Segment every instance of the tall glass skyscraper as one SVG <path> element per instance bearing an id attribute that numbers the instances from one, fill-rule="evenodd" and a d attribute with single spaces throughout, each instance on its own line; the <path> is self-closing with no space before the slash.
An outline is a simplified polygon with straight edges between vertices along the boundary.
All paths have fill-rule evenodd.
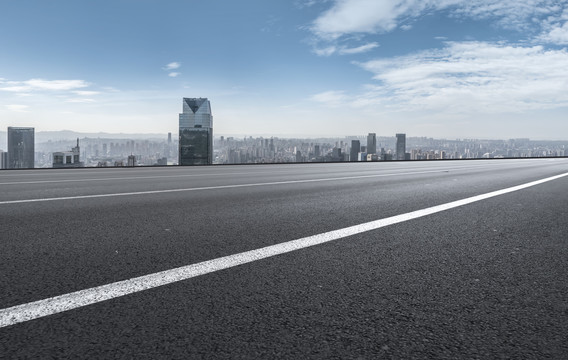
<path id="1" fill-rule="evenodd" d="M 396 144 L 396 160 L 405 160 L 406 148 L 406 134 L 400 133 L 395 135 L 397 139 Z"/>
<path id="2" fill-rule="evenodd" d="M 34 128 L 14 127 L 8 127 L 7 136 L 8 144 L 8 169 L 29 168 L 34 168 L 34 155 L 35 143 Z"/>
<path id="3" fill-rule="evenodd" d="M 179 114 L 179 165 L 203 165 L 212 164 L 213 150 L 213 119 L 209 100 L 206 98 L 183 98 L 183 112 Z"/>

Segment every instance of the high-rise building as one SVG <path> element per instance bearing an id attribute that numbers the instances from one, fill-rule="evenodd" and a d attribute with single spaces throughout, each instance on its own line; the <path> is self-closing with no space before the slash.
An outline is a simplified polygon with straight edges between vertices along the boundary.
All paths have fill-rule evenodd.
<path id="1" fill-rule="evenodd" d="M 213 119 L 209 100 L 206 98 L 183 98 L 183 112 L 179 114 L 179 165 L 201 165 L 212 164 L 213 152 Z"/>
<path id="2" fill-rule="evenodd" d="M 34 128 L 14 127 L 8 127 L 7 138 L 8 136 L 8 164 L 7 168 L 11 169 L 24 168 L 34 168 L 34 149 L 35 145 Z"/>
<path id="3" fill-rule="evenodd" d="M 358 155 L 361 150 L 360 141 L 358 140 L 352 140 L 351 144 L 350 157 L 350 161 L 355 162 L 355 161 L 359 161 L 358 156 Z"/>
<path id="4" fill-rule="evenodd" d="M 367 146 L 366 150 L 368 154 L 376 154 L 377 150 L 376 133 L 369 133 L 367 137 Z"/>
<path id="5" fill-rule="evenodd" d="M 395 135 L 397 139 L 396 144 L 396 160 L 405 160 L 406 148 L 406 134 L 400 133 Z"/>

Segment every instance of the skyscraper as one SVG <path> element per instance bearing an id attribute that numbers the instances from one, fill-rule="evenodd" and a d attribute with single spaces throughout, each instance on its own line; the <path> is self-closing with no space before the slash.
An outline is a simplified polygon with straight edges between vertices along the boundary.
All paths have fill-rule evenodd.
<path id="1" fill-rule="evenodd" d="M 376 133 L 369 133 L 367 137 L 367 147 L 366 149 L 368 154 L 376 154 L 377 150 Z"/>
<path id="2" fill-rule="evenodd" d="M 8 136 L 8 169 L 27 168 L 34 168 L 34 149 L 35 145 L 34 134 L 34 128 L 12 127 L 8 127 L 7 138 Z"/>
<path id="3" fill-rule="evenodd" d="M 395 135 L 397 139 L 396 146 L 396 160 L 405 160 L 406 148 L 406 134 L 400 133 Z"/>
<path id="4" fill-rule="evenodd" d="M 179 114 L 179 165 L 201 165 L 212 164 L 213 148 L 213 119 L 209 100 L 206 98 L 183 98 L 183 112 Z"/>
<path id="5" fill-rule="evenodd" d="M 353 162 L 358 161 L 358 155 L 361 150 L 360 141 L 358 140 L 352 140 L 351 144 L 350 157 L 350 161 Z"/>

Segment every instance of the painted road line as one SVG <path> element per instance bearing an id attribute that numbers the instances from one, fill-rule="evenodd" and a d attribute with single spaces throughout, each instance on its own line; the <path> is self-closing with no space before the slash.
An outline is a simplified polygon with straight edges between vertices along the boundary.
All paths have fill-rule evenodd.
<path id="1" fill-rule="evenodd" d="M 559 175 L 496 191 L 471 197 L 456 201 L 411 212 L 307 237 L 211 260 L 113 283 L 83 290 L 0 310 L 0 327 L 5 327 L 74 309 L 184 280 L 279 255 L 374 230 L 391 225 L 408 221 L 512 192 L 520 190 L 568 176 L 568 172 Z"/>
<path id="2" fill-rule="evenodd" d="M 104 194 L 84 195 L 63 197 L 51 198 L 43 198 L 16 200 L 0 201 L 0 205 L 37 202 L 57 201 L 70 200 L 124 196 L 146 195 L 155 194 L 179 192 L 199 191 L 251 187 L 260 186 L 283 185 L 290 184 L 333 181 L 349 180 L 369 178 L 390 177 L 394 176 L 423 174 L 434 173 L 446 173 L 450 170 L 433 170 L 431 171 L 426 171 L 399 173 L 381 174 L 353 176 L 328 178 L 311 179 L 301 180 L 294 180 L 271 182 L 224 185 L 204 187 L 175 189 L 157 190 L 135 192 L 117 193 Z"/>

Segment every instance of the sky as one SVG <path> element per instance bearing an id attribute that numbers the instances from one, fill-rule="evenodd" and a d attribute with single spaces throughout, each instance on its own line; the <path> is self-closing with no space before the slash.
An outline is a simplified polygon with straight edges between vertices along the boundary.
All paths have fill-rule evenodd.
<path id="1" fill-rule="evenodd" d="M 268 135 L 288 137 L 359 136 L 372 132 L 384 137 L 397 133 L 438 138 L 521 139 L 568 140 L 568 0 L 276 0 L 206 1 L 182 0 L 4 0 L 0 2 L 0 128 L 11 126 L 33 126 L 38 131 L 72 130 L 81 132 L 176 133 L 183 97 L 206 97 L 211 101 L 215 135 Z"/>

